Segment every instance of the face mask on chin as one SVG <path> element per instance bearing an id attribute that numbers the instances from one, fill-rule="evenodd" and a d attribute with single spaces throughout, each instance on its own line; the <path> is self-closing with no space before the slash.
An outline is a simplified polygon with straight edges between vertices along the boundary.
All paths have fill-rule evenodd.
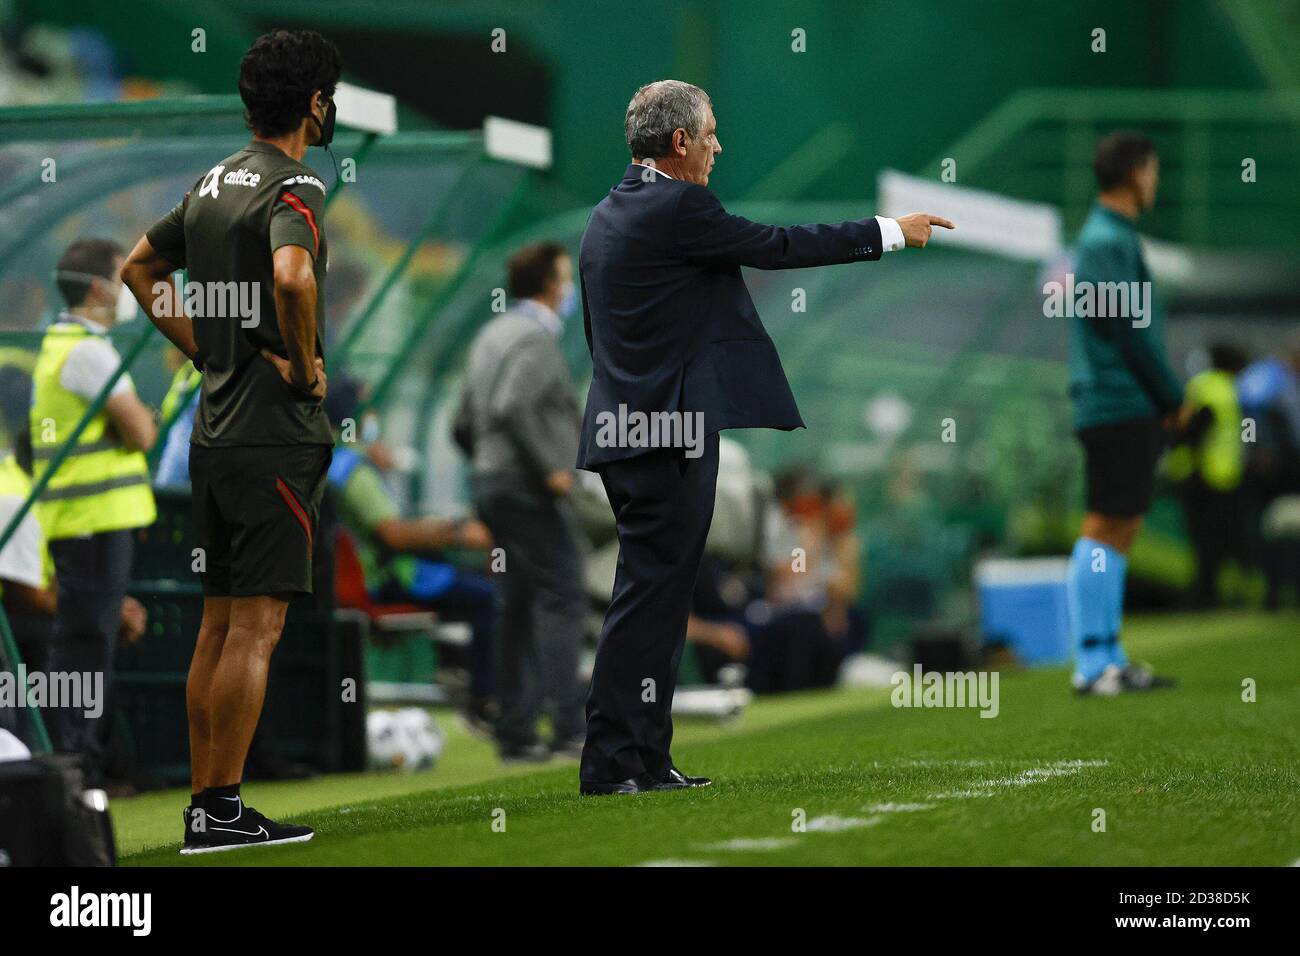
<path id="1" fill-rule="evenodd" d="M 560 301 L 556 310 L 561 319 L 567 319 L 573 315 L 577 308 L 578 300 L 576 285 L 571 281 L 567 281 L 563 287 L 563 292 Z"/>
<path id="2" fill-rule="evenodd" d="M 138 305 L 132 293 L 125 283 L 121 283 L 113 307 L 113 322 L 118 323 L 130 321 L 136 318 L 138 314 Z M 99 275 L 70 270 L 56 270 L 56 278 L 66 279 L 93 286 L 95 282 L 106 283 L 112 281 L 107 277 Z M 106 310 L 105 305 L 98 308 Z"/>
<path id="3" fill-rule="evenodd" d="M 324 148 L 329 146 L 332 141 L 335 129 L 337 113 L 336 103 L 331 99 L 327 108 L 325 120 L 323 124 L 315 116 L 314 111 L 311 115 L 312 119 L 317 124 L 320 131 L 319 141 L 314 145 Z"/>
<path id="4" fill-rule="evenodd" d="M 119 293 L 115 308 L 115 323 L 119 324 L 136 319 L 139 310 L 137 302 L 129 287 L 124 283 L 119 288 Z"/>

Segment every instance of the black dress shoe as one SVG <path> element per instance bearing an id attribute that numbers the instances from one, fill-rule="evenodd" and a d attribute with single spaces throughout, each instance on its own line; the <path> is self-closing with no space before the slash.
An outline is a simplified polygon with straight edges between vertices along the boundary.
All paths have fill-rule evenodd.
<path id="1" fill-rule="evenodd" d="M 656 778 L 646 774 L 616 782 L 603 783 L 582 781 L 580 785 L 580 795 L 630 795 L 648 792 L 658 792 L 711 786 L 711 779 L 702 777 L 687 777 L 673 766 L 663 778 Z"/>
<path id="2" fill-rule="evenodd" d="M 656 789 L 668 789 L 699 788 L 711 786 L 712 781 L 706 777 L 688 777 L 675 767 L 672 767 Z"/>
<path id="3" fill-rule="evenodd" d="M 634 779 L 630 778 L 625 780 L 616 782 L 596 782 L 580 781 L 580 795 L 585 796 L 618 795 L 631 795 L 643 792 L 639 782 L 640 778 Z"/>

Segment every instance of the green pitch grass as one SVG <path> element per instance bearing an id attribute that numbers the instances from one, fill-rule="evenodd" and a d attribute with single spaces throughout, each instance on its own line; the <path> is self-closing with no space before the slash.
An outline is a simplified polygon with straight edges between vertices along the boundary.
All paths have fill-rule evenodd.
<path id="1" fill-rule="evenodd" d="M 113 805 L 124 863 L 136 865 L 495 865 L 696 863 L 700 864 L 1177 865 L 1286 865 L 1300 859 L 1300 616 L 1221 614 L 1137 619 L 1128 628 L 1129 653 L 1182 680 L 1179 689 L 1105 699 L 1079 699 L 1069 694 L 1064 670 L 1003 672 L 998 717 L 981 719 L 975 710 L 895 709 L 887 690 L 847 690 L 760 700 L 735 724 L 679 721 L 675 756 L 684 771 L 714 776 L 711 789 L 623 798 L 578 798 L 575 761 L 519 770 L 498 767 L 488 746 L 463 734 L 447 717 L 448 747 L 440 766 L 427 773 L 341 776 L 303 783 L 249 785 L 245 797 L 269 816 L 310 823 L 318 832 L 312 843 L 189 857 L 177 855 L 185 793 L 154 794 Z M 1255 680 L 1257 701 L 1242 701 L 1245 678 Z M 1104 811 L 1105 832 L 1095 832 L 1097 811 Z"/>

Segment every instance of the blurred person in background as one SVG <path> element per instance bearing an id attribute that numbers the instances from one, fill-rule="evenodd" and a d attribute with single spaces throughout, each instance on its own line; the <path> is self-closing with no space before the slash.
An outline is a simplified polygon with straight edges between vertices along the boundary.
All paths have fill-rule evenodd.
<path id="1" fill-rule="evenodd" d="M 57 605 L 57 596 L 51 580 L 53 567 L 44 533 L 38 521 L 36 508 L 28 510 L 0 552 L 0 596 L 23 661 L 29 671 L 45 671 L 48 652 Z M 15 438 L 12 450 L 0 457 L 0 532 L 8 526 L 32 490 L 30 437 L 24 423 Z"/>
<path id="2" fill-rule="evenodd" d="M 187 488 L 189 484 L 189 447 L 194 425 L 194 415 L 198 404 L 202 373 L 179 349 L 172 348 L 167 351 L 164 360 L 172 378 L 160 408 L 161 423 L 166 429 L 163 448 L 154 477 L 155 487 Z"/>
<path id="3" fill-rule="evenodd" d="M 826 606 L 822 617 L 827 631 L 836 645 L 840 659 L 862 650 L 867 638 L 867 628 L 859 603 L 862 596 L 862 563 L 863 541 L 857 530 L 857 506 L 850 489 L 846 485 L 827 481 L 822 490 L 825 513 L 825 530 L 826 558 L 833 568 L 827 579 Z"/>
<path id="4" fill-rule="evenodd" d="M 492 537 L 483 522 L 428 516 L 405 519 L 383 473 L 389 454 L 378 441 L 366 441 L 368 427 L 357 421 L 362 388 L 354 379 L 336 380 L 325 401 L 331 423 L 343 439 L 336 447 L 327 478 L 338 519 L 354 539 L 369 593 L 378 602 L 417 605 L 436 612 L 441 620 L 469 623 L 471 634 L 467 660 L 457 660 L 459 648 L 447 648 L 451 661 L 465 667 L 469 674 L 469 697 L 462 712 L 472 730 L 489 734 L 495 713 L 493 648 L 497 611 L 496 587 L 490 579 L 444 560 L 441 551 L 455 548 L 483 552 L 492 547 Z M 359 439 L 346 440 L 345 424 L 359 433 Z"/>
<path id="5" fill-rule="evenodd" d="M 850 611 L 860 595 L 860 544 L 854 531 L 856 516 L 852 505 L 837 487 L 820 485 L 812 473 L 798 468 L 776 477 L 776 506 L 769 519 L 767 538 L 768 562 L 765 602 L 750 607 L 747 617 L 752 626 L 748 684 L 756 693 L 786 691 L 834 685 L 842 660 L 860 645 L 856 614 Z"/>
<path id="6" fill-rule="evenodd" d="M 1076 433 L 1083 447 L 1086 466 L 1087 508 L 1071 557 L 1067 582 L 1067 599 L 1075 656 L 1074 686 L 1079 693 L 1110 696 L 1125 690 L 1146 690 L 1170 683 L 1127 659 L 1121 640 L 1127 556 L 1153 498 L 1156 467 L 1166 445 L 1166 430 L 1178 424 L 1184 398 L 1183 388 L 1169 365 L 1164 342 L 1164 315 L 1151 293 L 1151 275 L 1143 257 L 1135 227 L 1136 218 L 1154 205 L 1159 177 L 1159 159 L 1151 139 L 1135 132 L 1117 132 L 1102 138 L 1096 149 L 1093 166 L 1100 192 L 1079 236 L 1075 257 L 1076 288 L 1096 290 L 1097 308 L 1071 318 L 1070 387 Z M 1114 282 L 1127 290 L 1128 314 L 1112 315 L 1102 290 Z M 1136 304 L 1145 300 L 1146 315 L 1138 317 Z"/>
<path id="7" fill-rule="evenodd" d="M 145 455 L 158 437 L 153 413 L 138 397 L 129 372 L 119 377 L 42 492 L 37 511 L 55 565 L 58 597 L 48 665 L 51 672 L 103 673 L 105 694 L 111 699 L 114 654 L 122 624 L 133 557 L 133 530 L 153 524 L 156 514 Z M 107 335 L 115 323 L 136 317 L 135 301 L 118 276 L 124 262 L 123 250 L 112 240 L 90 238 L 73 241 L 58 262 L 55 282 L 67 306 L 45 333 L 34 371 L 30 422 L 34 479 L 39 479 L 122 363 Z M 56 749 L 83 754 L 89 780 L 102 779 L 105 741 L 111 710 L 92 722 L 79 707 L 53 708 L 50 723 Z M 133 604 L 131 612 L 143 632 L 143 608 Z"/>
<path id="8" fill-rule="evenodd" d="M 1197 559 L 1197 572 L 1192 594 L 1194 606 L 1203 610 L 1219 606 L 1218 576 L 1225 560 L 1245 558 L 1245 531 L 1241 495 L 1244 456 L 1241 429 L 1242 415 L 1236 392 L 1235 376 L 1246 366 L 1246 354 L 1229 343 L 1214 343 L 1209 350 L 1211 367 L 1191 377 L 1186 387 L 1186 401 L 1191 416 L 1171 441 L 1174 446 L 1166 463 L 1169 476 L 1177 485 L 1187 529 Z"/>
<path id="9" fill-rule="evenodd" d="M 17 433 L 28 430 L 28 415 L 31 399 L 32 376 L 37 352 L 27 344 L 42 328 L 46 311 L 47 288 L 35 276 L 0 277 L 0 301 L 4 307 L 0 311 L 0 426 L 5 431 L 0 437 L 0 446 L 12 448 Z"/>
<path id="10" fill-rule="evenodd" d="M 844 658 L 861 649 L 866 634 L 859 606 L 862 543 L 856 532 L 856 509 L 846 489 L 833 483 L 820 483 L 812 472 L 798 467 L 776 476 L 776 501 L 765 517 L 765 559 L 756 588 L 721 557 L 705 554 L 697 579 L 686 633 L 706 682 L 716 682 L 725 664 L 745 663 L 746 683 L 756 694 L 829 686 L 835 682 Z"/>
<path id="11" fill-rule="evenodd" d="M 1243 484 L 1243 501 L 1252 563 L 1263 571 L 1267 585 L 1266 606 L 1274 610 L 1281 606 L 1284 592 L 1300 565 L 1300 542 L 1266 532 L 1267 518 L 1277 508 L 1287 508 L 1291 496 L 1300 495 L 1300 340 L 1281 354 L 1265 356 L 1248 365 L 1237 378 L 1237 393 L 1242 412 L 1254 429 L 1254 440 L 1245 444 L 1245 476 Z M 1300 597 L 1300 581 L 1296 581 L 1298 601 Z"/>
<path id="12" fill-rule="evenodd" d="M 58 590 L 54 577 L 54 566 L 36 508 L 31 508 L 25 514 L 9 540 L 0 551 L 0 596 L 22 660 L 29 672 L 47 671 L 49 650 L 58 608 Z M 16 433 L 11 451 L 0 456 L 0 530 L 6 528 L 32 490 L 32 447 L 25 423 L 10 423 Z M 128 595 L 122 601 L 117 631 L 118 644 L 134 644 L 143 636 L 147 615 L 142 603 Z M 116 784 L 115 791 L 121 792 L 122 787 Z"/>
<path id="13" fill-rule="evenodd" d="M 585 691 L 578 672 L 586 598 L 583 591 L 583 563 L 563 502 L 573 487 L 580 421 L 579 406 L 559 342 L 566 320 L 576 307 L 572 260 L 559 243 L 543 242 L 518 250 L 508 263 L 507 290 L 514 303 L 510 310 L 486 323 L 471 345 L 456 431 L 461 448 L 470 454 L 475 508 L 504 554 L 503 608 L 497 663 L 497 693 L 501 708 L 495 732 L 501 758 L 507 761 L 544 761 L 554 754 L 579 757 L 584 736 L 583 699 Z M 537 724 L 543 711 L 550 715 L 552 736 L 548 742 L 540 741 Z"/>

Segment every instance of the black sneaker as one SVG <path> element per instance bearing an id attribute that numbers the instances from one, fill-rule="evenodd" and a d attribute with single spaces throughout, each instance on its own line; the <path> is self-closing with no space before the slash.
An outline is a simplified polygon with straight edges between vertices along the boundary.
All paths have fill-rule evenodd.
<path id="1" fill-rule="evenodd" d="M 186 832 L 184 845 L 180 852 L 184 855 L 222 851 L 251 846 L 297 843 L 311 840 L 315 832 L 307 826 L 275 823 L 253 808 L 243 805 L 240 797 L 229 798 L 234 815 L 228 819 L 220 819 L 211 813 L 203 814 L 195 813 L 199 809 L 191 806 L 185 810 Z"/>

